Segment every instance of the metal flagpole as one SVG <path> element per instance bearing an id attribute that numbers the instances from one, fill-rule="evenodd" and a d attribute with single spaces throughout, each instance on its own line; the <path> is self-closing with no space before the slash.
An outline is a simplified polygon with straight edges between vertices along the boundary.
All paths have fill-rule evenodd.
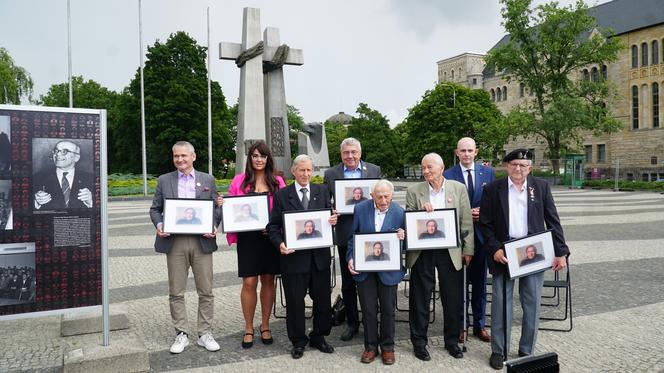
<path id="1" fill-rule="evenodd" d="M 68 44 L 68 71 L 69 93 L 69 108 L 73 108 L 73 93 L 72 72 L 72 68 L 71 45 L 71 19 L 70 4 L 70 0 L 67 0 L 67 26 L 68 30 L 67 34 Z"/>
<path id="2" fill-rule="evenodd" d="M 144 73 L 143 75 L 144 63 L 142 33 L 142 16 L 141 5 L 142 1 L 138 0 L 139 22 L 140 67 L 140 71 L 141 115 L 141 140 L 142 162 L 143 184 L 143 191 L 144 197 L 148 195 L 147 174 L 146 137 L 144 91 Z"/>
<path id="3" fill-rule="evenodd" d="M 210 44 L 210 22 L 209 5 L 207 8 L 207 77 L 208 99 L 208 108 L 207 106 L 208 114 L 208 173 L 213 176 L 213 163 L 212 140 L 212 130 L 211 107 L 211 78 L 210 63 L 211 59 L 210 57 L 211 53 Z"/>

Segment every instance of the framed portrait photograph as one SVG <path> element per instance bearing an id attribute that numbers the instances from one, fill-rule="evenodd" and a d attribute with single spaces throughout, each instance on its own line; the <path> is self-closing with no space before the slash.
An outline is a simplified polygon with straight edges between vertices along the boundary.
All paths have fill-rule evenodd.
<path id="1" fill-rule="evenodd" d="M 375 178 L 363 178 L 358 179 L 338 179 L 334 181 L 335 210 L 340 214 L 353 214 L 354 210 L 354 206 L 358 203 L 371 198 L 370 192 L 374 184 L 381 179 Z"/>
<path id="2" fill-rule="evenodd" d="M 257 231 L 264 230 L 269 220 L 268 194 L 257 194 L 255 195 L 231 196 L 225 196 L 222 208 L 222 229 L 223 233 L 236 232 Z"/>
<path id="3" fill-rule="evenodd" d="M 0 307 L 29 303 L 34 303 L 36 296 L 36 275 L 35 242 L 22 242 L 14 243 L 0 244 Z"/>
<path id="4" fill-rule="evenodd" d="M 285 245 L 290 249 L 298 250 L 301 249 L 309 249 L 333 246 L 334 242 L 333 236 L 332 227 L 328 220 L 333 212 L 329 209 L 319 209 L 315 210 L 283 212 L 283 228 Z"/>
<path id="5" fill-rule="evenodd" d="M 205 234 L 214 232 L 214 200 L 187 199 L 175 198 L 171 199 L 164 199 L 163 226 L 163 231 L 167 233 L 176 234 Z"/>
<path id="6" fill-rule="evenodd" d="M 424 210 L 414 211 L 406 211 L 405 215 L 406 219 L 406 229 L 407 249 L 412 250 L 435 249 L 445 249 L 458 247 L 458 230 L 456 217 L 457 213 L 456 208 L 447 208 L 443 209 L 436 209 L 430 213 Z"/>
<path id="7" fill-rule="evenodd" d="M 504 245 L 506 256 L 508 260 L 508 267 L 511 279 L 517 278 L 546 270 L 552 267 L 555 255 L 551 230 L 546 231 L 528 236 L 518 239 L 505 242 Z"/>
<path id="8" fill-rule="evenodd" d="M 354 246 L 354 269 L 358 272 L 401 271 L 401 245 L 396 232 L 377 232 L 375 233 L 355 233 L 353 238 Z"/>

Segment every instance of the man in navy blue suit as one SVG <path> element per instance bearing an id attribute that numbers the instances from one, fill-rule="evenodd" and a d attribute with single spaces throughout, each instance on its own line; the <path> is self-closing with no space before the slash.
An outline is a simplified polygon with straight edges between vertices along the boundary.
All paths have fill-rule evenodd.
<path id="1" fill-rule="evenodd" d="M 379 346 L 382 360 L 385 365 L 392 365 L 395 361 L 394 347 L 395 327 L 395 314 L 397 290 L 398 283 L 402 280 L 405 273 L 403 269 L 399 271 L 366 272 L 362 273 L 355 271 L 354 262 L 354 238 L 351 234 L 348 244 L 346 259 L 349 271 L 357 283 L 360 302 L 363 311 L 364 351 L 361 356 L 361 363 L 371 363 L 377 355 Z M 396 232 L 401 241 L 405 236 L 404 210 L 392 200 L 394 189 L 393 185 L 387 180 L 379 180 L 374 185 L 371 193 L 372 199 L 361 202 L 355 205 L 353 218 L 352 233 Z M 397 248 L 389 254 L 400 256 L 400 252 Z M 379 256 L 385 255 L 381 243 Z M 380 324 L 377 315 L 380 307 Z"/>
<path id="2" fill-rule="evenodd" d="M 471 138 L 465 137 L 458 141 L 456 153 L 460 163 L 444 172 L 444 178 L 458 181 L 466 185 L 468 191 L 474 225 L 475 254 L 470 264 L 468 276 L 472 287 L 472 297 L 471 301 L 473 317 L 473 334 L 485 342 L 490 342 L 491 338 L 485 326 L 487 264 L 486 254 L 483 249 L 484 239 L 477 226 L 480 212 L 480 203 L 484 185 L 495 180 L 495 173 L 493 169 L 474 162 L 478 152 L 475 141 Z M 459 338 L 462 343 L 465 333 L 461 333 Z M 464 309 L 459 311 L 464 315 Z"/>

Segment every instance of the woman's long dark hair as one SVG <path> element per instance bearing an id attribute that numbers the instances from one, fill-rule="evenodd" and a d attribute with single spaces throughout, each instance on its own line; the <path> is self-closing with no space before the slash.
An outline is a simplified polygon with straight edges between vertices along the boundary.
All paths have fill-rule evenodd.
<path id="1" fill-rule="evenodd" d="M 256 177 L 252 162 L 252 154 L 257 150 L 262 155 L 267 156 L 264 173 L 264 177 L 270 194 L 274 194 L 279 188 L 279 184 L 275 176 L 275 170 L 274 161 L 268 146 L 263 140 L 259 140 L 252 145 L 248 150 L 248 153 L 245 165 L 245 177 L 243 182 L 241 185 L 241 189 L 246 193 L 254 192 L 256 185 Z"/>

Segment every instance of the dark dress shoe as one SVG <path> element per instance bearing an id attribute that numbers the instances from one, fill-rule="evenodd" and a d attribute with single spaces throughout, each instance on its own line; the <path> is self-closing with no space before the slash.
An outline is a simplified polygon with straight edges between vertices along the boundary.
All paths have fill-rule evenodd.
<path id="1" fill-rule="evenodd" d="M 373 350 L 364 350 L 361 356 L 361 362 L 366 364 L 370 363 L 374 361 L 377 354 L 377 352 Z"/>
<path id="2" fill-rule="evenodd" d="M 243 337 L 243 339 L 241 345 L 243 349 L 247 349 L 252 347 L 253 345 L 253 331 L 250 333 L 245 333 Z M 251 341 L 247 342 L 245 342 L 244 337 L 246 337 L 247 336 L 252 336 L 252 337 Z"/>
<path id="3" fill-rule="evenodd" d="M 446 345 L 445 348 L 448 351 L 449 355 L 457 359 L 459 359 L 463 358 L 463 354 L 461 350 L 458 345 L 454 344 L 455 345 Z"/>
<path id="4" fill-rule="evenodd" d="M 310 341 L 309 344 L 312 348 L 315 348 L 324 353 L 333 353 L 335 349 L 324 340 L 323 340 L 319 342 L 316 342 Z"/>
<path id="5" fill-rule="evenodd" d="M 388 365 L 393 365 L 395 362 L 395 355 L 394 351 L 388 351 L 382 350 L 381 352 L 381 356 L 383 364 Z"/>
<path id="6" fill-rule="evenodd" d="M 519 350 L 518 352 L 518 356 L 521 357 L 525 357 L 531 355 L 529 354 L 528 354 Z"/>
<path id="7" fill-rule="evenodd" d="M 423 361 L 427 361 L 431 360 L 431 357 L 425 346 L 417 346 L 415 347 L 414 348 L 414 355 L 419 359 Z"/>
<path id="8" fill-rule="evenodd" d="M 484 328 L 477 328 L 473 330 L 473 334 L 478 337 L 481 341 L 485 342 L 489 342 L 491 341 L 491 337 L 488 331 Z"/>
<path id="9" fill-rule="evenodd" d="M 304 348 L 305 347 L 293 347 L 292 352 L 291 350 L 291 355 L 293 359 L 299 359 L 303 356 Z"/>
<path id="10" fill-rule="evenodd" d="M 503 368 L 503 355 L 498 353 L 492 353 L 490 357 L 489 363 L 492 368 L 496 370 L 502 370 Z"/>
<path id="11" fill-rule="evenodd" d="M 350 341 L 353 337 L 354 335 L 358 334 L 358 326 L 354 326 L 346 324 L 345 328 L 340 337 L 340 340 L 345 341 Z"/>
<path id="12" fill-rule="evenodd" d="M 273 338 L 270 329 L 266 329 L 264 330 L 260 330 L 262 344 L 269 345 L 273 343 Z M 267 338 L 264 338 L 263 335 L 265 333 L 269 333 L 271 335 Z"/>

